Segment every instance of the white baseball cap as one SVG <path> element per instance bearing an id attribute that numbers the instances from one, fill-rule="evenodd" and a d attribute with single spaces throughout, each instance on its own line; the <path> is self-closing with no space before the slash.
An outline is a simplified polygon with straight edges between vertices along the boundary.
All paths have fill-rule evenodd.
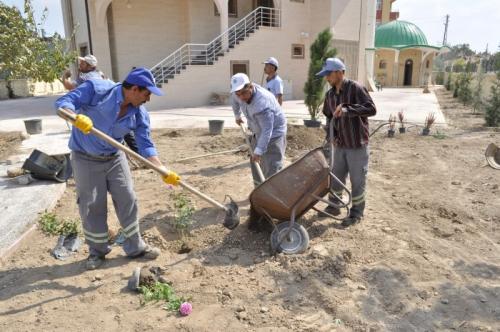
<path id="1" fill-rule="evenodd" d="M 97 58 L 94 56 L 89 54 L 84 57 L 79 57 L 77 58 L 81 61 L 84 61 L 90 65 L 94 67 L 97 66 Z"/>
<path id="2" fill-rule="evenodd" d="M 274 65 L 277 69 L 279 66 L 279 64 L 277 59 L 273 57 L 269 57 L 265 62 L 262 63 L 265 64 L 269 64 Z"/>
<path id="3" fill-rule="evenodd" d="M 231 79 L 231 93 L 241 90 L 246 84 L 250 83 L 250 81 L 247 75 L 243 73 L 240 73 L 233 75 Z"/>

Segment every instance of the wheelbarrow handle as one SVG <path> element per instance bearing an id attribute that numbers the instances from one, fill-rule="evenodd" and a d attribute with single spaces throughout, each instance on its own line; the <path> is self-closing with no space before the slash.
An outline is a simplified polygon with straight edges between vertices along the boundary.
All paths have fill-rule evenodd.
<path id="1" fill-rule="evenodd" d="M 251 156 L 252 158 L 254 154 L 253 153 L 252 147 L 250 142 L 246 131 L 242 124 L 239 124 L 239 126 L 243 134 Z M 263 182 L 265 181 L 265 177 L 263 173 L 259 163 L 255 162 L 251 162 L 254 166 L 256 170 L 260 181 Z"/>
<path id="2" fill-rule="evenodd" d="M 114 147 L 122 151 L 128 155 L 142 162 L 149 168 L 157 172 L 163 176 L 168 175 L 169 171 L 153 163 L 109 136 L 96 128 L 92 126 L 90 132 L 97 137 L 103 140 Z M 202 193 L 190 185 L 180 180 L 179 184 L 180 186 L 203 199 L 215 206 L 227 211 L 227 207 L 208 196 Z M 70 121 L 73 125 L 76 119 L 76 114 L 63 108 L 59 108 L 57 112 L 59 116 L 65 120 Z"/>

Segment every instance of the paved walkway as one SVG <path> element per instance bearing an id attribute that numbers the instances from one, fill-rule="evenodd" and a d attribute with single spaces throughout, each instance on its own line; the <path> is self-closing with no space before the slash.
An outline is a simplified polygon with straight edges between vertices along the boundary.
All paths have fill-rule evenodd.
<path id="1" fill-rule="evenodd" d="M 13 164 L 8 166 L 5 162 L 0 162 L 0 210 L 2 214 L 0 220 L 0 258 L 12 246 L 21 235 L 35 223 L 40 212 L 53 207 L 65 190 L 65 184 L 41 181 L 37 181 L 27 186 L 18 185 L 15 179 L 9 179 L 5 176 L 8 168 L 15 166 L 21 167 L 23 162 L 35 147 L 48 154 L 56 154 L 68 152 L 67 143 L 69 136 L 68 128 L 64 121 L 57 117 L 53 108 L 54 102 L 58 96 L 50 96 L 0 101 L 0 131 L 25 131 L 23 120 L 34 118 L 42 119 L 43 134 L 37 135 L 31 135 L 29 139 L 23 141 L 19 154 L 10 158 Z M 421 89 L 386 89 L 381 92 L 376 92 L 372 94 L 378 110 L 377 116 L 370 119 L 386 121 L 391 113 L 395 114 L 403 109 L 409 122 L 422 124 L 430 111 L 436 114 L 438 123 L 445 124 L 444 118 L 439 108 L 434 94 L 423 94 Z M 185 109 L 155 110 L 151 111 L 152 128 L 208 128 L 208 119 L 218 119 L 225 120 L 225 127 L 236 127 L 231 109 L 227 106 L 212 106 Z M 303 101 L 295 100 L 284 102 L 284 109 L 290 123 L 302 124 L 302 119 L 308 119 L 309 115 Z"/>

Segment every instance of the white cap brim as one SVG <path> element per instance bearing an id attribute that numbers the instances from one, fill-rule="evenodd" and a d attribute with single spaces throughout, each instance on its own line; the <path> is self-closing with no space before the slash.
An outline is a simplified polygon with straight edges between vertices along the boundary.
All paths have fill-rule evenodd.
<path id="1" fill-rule="evenodd" d="M 235 86 L 232 87 L 230 92 L 232 93 L 240 90 L 244 88 L 242 87 L 244 87 L 246 83 L 244 81 L 242 84 Z"/>

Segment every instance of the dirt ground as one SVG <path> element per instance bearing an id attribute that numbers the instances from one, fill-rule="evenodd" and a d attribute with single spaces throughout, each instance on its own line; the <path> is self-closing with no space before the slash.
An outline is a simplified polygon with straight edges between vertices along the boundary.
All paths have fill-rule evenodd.
<path id="1" fill-rule="evenodd" d="M 2 161 L 7 158 L 14 152 L 15 152 L 21 143 L 23 138 L 20 132 L 0 132 L 0 161 Z"/>
<path id="2" fill-rule="evenodd" d="M 88 254 L 85 248 L 65 261 L 57 261 L 48 254 L 57 240 L 37 232 L 0 268 L 0 331 L 95 331 L 345 331 L 500 331 L 500 172 L 485 165 L 484 151 L 489 142 L 500 143 L 500 132 L 482 128 L 482 119 L 455 103 L 449 93 L 439 90 L 437 94 L 450 125 L 435 136 L 420 137 L 417 128 L 410 128 L 408 133 L 387 139 L 385 128 L 372 137 L 366 216 L 359 225 L 346 229 L 337 228 L 338 221 L 318 217 L 312 210 L 301 221 L 310 235 L 310 247 L 304 254 L 289 256 L 270 256 L 268 233 L 252 233 L 247 229 L 245 219 L 252 183 L 246 158 L 243 153 L 205 158 L 178 164 L 175 159 L 236 147 L 243 143 L 237 130 L 226 130 L 223 136 L 208 136 L 204 130 L 157 131 L 153 133 L 163 159 L 187 181 L 221 202 L 228 193 L 237 201 L 242 211 L 242 224 L 232 232 L 223 228 L 220 212 L 203 201 L 191 196 L 196 205 L 195 224 L 188 241 L 194 250 L 184 254 L 178 254 L 181 243 L 172 226 L 173 214 L 171 192 L 150 170 L 134 170 L 133 175 L 139 203 L 142 232 L 147 240 L 162 248 L 162 256 L 154 263 L 166 269 L 165 275 L 180 295 L 191 298 L 194 309 L 192 315 L 183 318 L 162 309 L 161 303 L 140 306 L 140 296 L 126 290 L 127 280 L 136 266 L 150 263 L 125 258 L 120 247 L 115 247 L 103 267 L 95 271 L 86 271 L 83 262 Z M 293 127 L 288 138 L 288 160 L 319 144 L 323 136 L 322 130 Z M 54 212 L 61 217 L 78 217 L 72 182 Z M 118 225 L 110 202 L 110 222 L 115 229 Z"/>

